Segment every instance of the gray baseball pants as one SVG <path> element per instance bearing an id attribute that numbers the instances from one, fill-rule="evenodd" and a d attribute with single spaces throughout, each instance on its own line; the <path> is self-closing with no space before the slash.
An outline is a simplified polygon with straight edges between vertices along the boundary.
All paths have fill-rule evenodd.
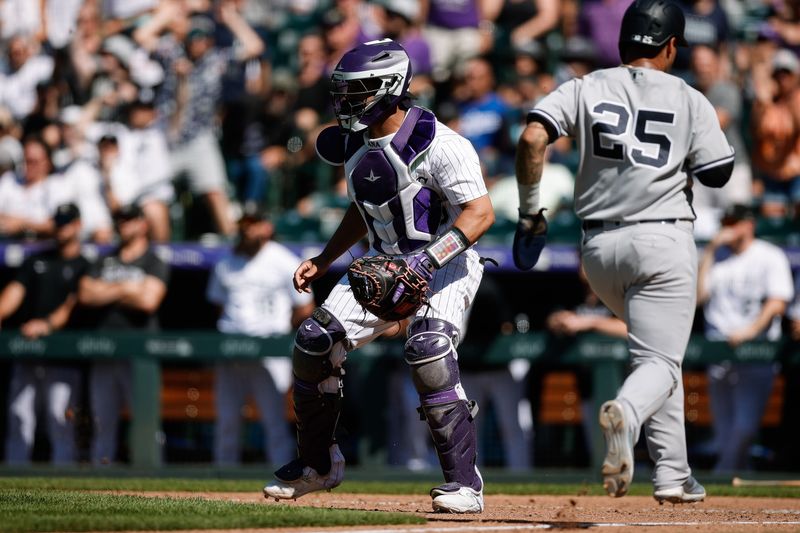
<path id="1" fill-rule="evenodd" d="M 623 404 L 637 440 L 643 424 L 650 457 L 655 463 L 653 482 L 656 490 L 676 487 L 684 483 L 691 474 L 687 457 L 684 421 L 684 396 L 681 367 L 691 330 L 696 306 L 697 254 L 691 221 L 671 222 L 611 223 L 585 231 L 582 247 L 583 267 L 592 288 L 606 305 L 627 324 L 632 371 L 626 379 L 616 398 Z"/>

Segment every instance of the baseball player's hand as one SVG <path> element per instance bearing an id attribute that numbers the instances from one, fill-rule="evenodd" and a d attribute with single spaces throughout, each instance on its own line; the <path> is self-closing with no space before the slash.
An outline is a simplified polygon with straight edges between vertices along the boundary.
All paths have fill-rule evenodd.
<path id="1" fill-rule="evenodd" d="M 312 282 L 325 274 L 329 268 L 330 264 L 318 256 L 313 258 L 303 261 L 294 273 L 293 281 L 294 287 L 298 292 L 302 292 L 311 293 L 310 283 Z"/>
<path id="2" fill-rule="evenodd" d="M 755 338 L 756 334 L 749 328 L 743 328 L 732 333 L 728 338 L 728 344 L 732 347 L 736 347 Z"/>
<path id="3" fill-rule="evenodd" d="M 583 332 L 591 330 L 593 325 L 592 317 L 579 315 L 574 312 L 564 310 L 552 313 L 547 319 L 546 323 L 549 330 L 557 335 L 567 335 L 571 336 Z"/>
<path id="4" fill-rule="evenodd" d="M 50 324 L 46 320 L 38 319 L 34 319 L 24 323 L 20 329 L 21 332 L 26 338 L 33 339 L 49 335 L 52 331 Z"/>
<path id="5" fill-rule="evenodd" d="M 428 255 L 424 252 L 411 256 L 407 259 L 407 263 L 410 268 L 419 274 L 428 282 L 432 280 L 435 269 Z"/>
<path id="6" fill-rule="evenodd" d="M 535 266 L 538 261 L 545 244 L 548 225 L 543 213 L 547 209 L 543 208 L 534 215 L 520 212 L 519 219 L 515 233 L 512 248 L 514 264 L 519 270 L 529 270 Z"/>

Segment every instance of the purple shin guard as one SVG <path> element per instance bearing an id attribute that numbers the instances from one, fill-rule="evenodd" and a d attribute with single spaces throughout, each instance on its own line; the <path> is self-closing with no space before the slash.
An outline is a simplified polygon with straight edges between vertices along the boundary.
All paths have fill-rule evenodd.
<path id="1" fill-rule="evenodd" d="M 429 399 L 436 401 L 446 400 L 450 395 L 454 401 L 429 405 L 423 403 L 422 410 L 428 423 L 446 483 L 441 487 L 449 493 L 451 484 L 454 491 L 460 486 L 466 486 L 478 491 L 482 489 L 482 484 L 475 468 L 477 452 L 477 436 L 473 416 L 476 409 L 475 403 L 462 400 L 452 391 L 434 393 L 423 398 L 423 402 Z"/>
<path id="2" fill-rule="evenodd" d="M 446 482 L 441 488 L 446 492 L 457 491 L 460 486 L 469 487 L 477 491 L 481 490 L 482 483 L 476 471 L 477 439 L 474 417 L 477 413 L 477 404 L 473 401 L 467 401 L 456 392 L 460 387 L 460 376 L 455 349 L 458 343 L 458 329 L 449 322 L 438 319 L 421 319 L 412 323 L 408 329 L 409 338 L 405 347 L 405 359 L 411 368 L 412 378 L 421 402 L 420 412 L 428 424 Z"/>
<path id="3" fill-rule="evenodd" d="M 322 393 L 318 385 L 332 376 L 341 376 L 341 368 L 333 368 L 330 359 L 330 354 L 335 344 L 345 339 L 345 330 L 339 321 L 324 308 L 316 308 L 310 318 L 306 319 L 298 329 L 293 356 L 294 387 L 293 392 L 294 408 L 296 418 L 299 462 L 315 469 L 319 475 L 326 475 L 331 468 L 329 448 L 334 441 L 334 436 L 341 409 L 341 390 L 336 393 Z"/>
<path id="4" fill-rule="evenodd" d="M 298 453 L 300 458 L 305 465 L 310 466 L 321 475 L 327 474 L 331 467 L 329 449 L 330 445 L 334 442 L 334 436 L 341 408 L 341 394 L 320 393 L 315 384 L 304 382 L 296 378 L 294 384 L 293 397 L 295 408 L 297 431 Z"/>

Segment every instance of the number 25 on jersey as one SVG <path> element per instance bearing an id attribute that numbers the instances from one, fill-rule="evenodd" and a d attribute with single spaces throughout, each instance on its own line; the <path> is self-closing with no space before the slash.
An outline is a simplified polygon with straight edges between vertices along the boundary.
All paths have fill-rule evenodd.
<path id="1" fill-rule="evenodd" d="M 624 105 L 610 102 L 600 102 L 592 109 L 593 121 L 591 129 L 593 156 L 600 158 L 621 161 L 625 160 L 627 155 L 633 163 L 658 168 L 665 166 L 668 162 L 672 144 L 669 136 L 662 132 L 647 131 L 652 123 L 674 125 L 675 113 L 644 109 L 639 109 L 635 116 L 632 140 L 628 131 L 631 113 Z"/>

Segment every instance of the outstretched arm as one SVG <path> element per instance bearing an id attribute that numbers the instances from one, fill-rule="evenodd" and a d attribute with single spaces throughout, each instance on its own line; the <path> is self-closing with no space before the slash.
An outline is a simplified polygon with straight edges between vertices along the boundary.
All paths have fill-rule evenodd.
<path id="1" fill-rule="evenodd" d="M 531 121 L 521 135 L 518 146 L 516 160 L 516 176 L 518 188 L 520 216 L 515 233 L 513 245 L 513 260 L 519 270 L 529 270 L 535 266 L 544 248 L 548 226 L 543 213 L 544 209 L 540 209 L 539 191 L 545 160 L 547 144 L 556 137 L 539 121 Z"/>
<path id="2" fill-rule="evenodd" d="M 294 287 L 299 292 L 311 292 L 310 283 L 323 275 L 334 261 L 353 246 L 366 235 L 367 227 L 355 203 L 351 203 L 338 227 L 321 253 L 316 257 L 303 261 L 294 274 Z"/>
<path id="3" fill-rule="evenodd" d="M 263 52 L 265 47 L 263 41 L 238 11 L 234 3 L 230 1 L 228 1 L 220 5 L 220 17 L 223 23 L 229 28 L 241 45 L 241 48 L 238 59 L 243 60 L 247 60 L 259 57 Z"/>
<path id="4" fill-rule="evenodd" d="M 550 139 L 548 132 L 542 123 L 535 121 L 528 124 L 520 137 L 516 157 L 516 177 L 518 185 L 520 200 L 520 213 L 534 215 L 539 211 L 539 185 L 541 180 L 545 159 L 546 149 Z"/>

